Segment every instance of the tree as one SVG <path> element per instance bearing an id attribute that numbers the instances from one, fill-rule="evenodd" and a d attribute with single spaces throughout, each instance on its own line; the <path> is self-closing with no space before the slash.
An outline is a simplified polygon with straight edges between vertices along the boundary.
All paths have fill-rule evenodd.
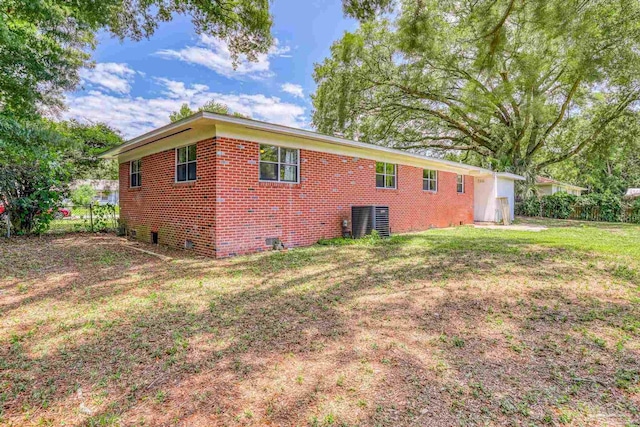
<path id="1" fill-rule="evenodd" d="M 568 161 L 554 165 L 549 168 L 550 174 L 560 180 L 576 183 L 587 188 L 592 192 L 601 193 L 610 192 L 619 196 L 625 193 L 628 187 L 640 187 L 640 115 L 636 112 L 626 112 L 603 131 L 596 143 L 579 156 L 576 156 Z"/>
<path id="2" fill-rule="evenodd" d="M 57 128 L 68 139 L 71 146 L 64 154 L 64 161 L 69 167 L 69 173 L 72 179 L 109 179 L 113 180 L 118 178 L 118 165 L 116 160 L 107 160 L 97 157 L 103 152 L 110 148 L 122 144 L 123 140 L 119 133 L 104 123 L 83 124 L 72 120 L 58 123 Z"/>
<path id="3" fill-rule="evenodd" d="M 92 186 L 87 184 L 85 184 L 80 186 L 71 192 L 71 200 L 75 206 L 85 206 L 91 204 L 95 197 L 96 193 Z"/>
<path id="4" fill-rule="evenodd" d="M 56 129 L 54 124 L 43 120 L 23 121 L 5 119 L 0 121 L 0 199 L 4 204 L 15 232 L 22 234 L 40 233 L 46 230 L 65 192 L 68 173 L 62 161 L 62 154 L 70 144 Z"/>
<path id="5" fill-rule="evenodd" d="M 182 103 L 180 110 L 174 112 L 170 114 L 170 118 L 171 122 L 175 122 L 182 119 L 190 116 L 198 112 L 203 111 L 220 114 L 231 115 L 235 117 L 248 118 L 249 117 L 239 113 L 235 112 L 232 113 L 227 105 L 219 103 L 214 100 L 210 100 L 202 106 L 196 111 L 192 110 L 187 103 Z"/>
<path id="6" fill-rule="evenodd" d="M 313 124 L 321 132 L 332 134 L 340 133 L 360 140 L 403 149 L 426 151 L 436 154 L 452 152 L 469 153 L 479 163 L 533 176 L 543 169 L 566 160 L 597 145 L 611 143 L 600 138 L 611 123 L 622 117 L 639 98 L 640 76 L 640 3 L 634 0 L 584 2 L 560 0 L 535 1 L 493 0 L 402 0 L 393 22 L 382 16 L 391 3 L 386 0 L 345 0 L 345 12 L 364 20 L 355 32 L 346 34 L 331 47 L 331 56 L 315 67 L 314 77 L 319 87 L 313 97 Z"/>
<path id="7" fill-rule="evenodd" d="M 118 0 L 85 0 L 63 1 L 0 0 L 0 197 L 12 219 L 15 231 L 27 233 L 44 231 L 65 190 L 71 172 L 88 175 L 96 171 L 95 150 L 101 145 L 109 145 L 115 142 L 113 131 L 100 125 L 84 128 L 76 124 L 68 128 L 58 127 L 40 118 L 46 108 L 54 110 L 63 108 L 62 93 L 75 89 L 79 81 L 78 69 L 89 65 L 89 50 L 95 46 L 97 31 L 105 30 L 120 39 L 129 38 L 136 40 L 151 36 L 161 22 L 169 21 L 177 14 L 191 15 L 196 31 L 226 40 L 235 64 L 243 54 L 249 60 L 257 60 L 258 53 L 266 53 L 272 44 L 269 0 L 152 0 L 140 1 Z M 65 169 L 74 158 L 77 162 L 72 170 Z M 113 174 L 108 167 L 101 173 Z"/>
<path id="8" fill-rule="evenodd" d="M 267 52 L 272 43 L 270 31 L 272 22 L 268 0 L 150 0 L 146 1 L 106 0 L 97 1 L 89 0 L 64 1 L 0 0 L 0 111 L 19 115 L 36 113 L 40 106 L 62 107 L 61 96 L 64 91 L 73 90 L 79 81 L 78 70 L 89 63 L 88 49 L 95 47 L 95 34 L 103 28 L 120 39 L 131 38 L 135 40 L 151 36 L 161 22 L 170 21 L 175 14 L 189 14 L 197 32 L 227 40 L 234 62 L 243 54 L 250 60 L 256 60 L 258 54 Z"/>

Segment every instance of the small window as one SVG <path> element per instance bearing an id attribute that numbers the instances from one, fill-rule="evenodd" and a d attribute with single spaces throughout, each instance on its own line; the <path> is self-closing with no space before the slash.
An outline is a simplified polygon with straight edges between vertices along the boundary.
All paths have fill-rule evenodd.
<path id="1" fill-rule="evenodd" d="M 259 180 L 264 181 L 285 182 L 294 183 L 298 183 L 299 159 L 299 150 L 262 144 L 260 145 L 259 168 Z"/>
<path id="2" fill-rule="evenodd" d="M 423 190 L 427 191 L 436 192 L 437 190 L 437 170 L 431 170 L 423 169 Z"/>
<path id="3" fill-rule="evenodd" d="M 465 192 L 464 185 L 464 175 L 457 175 L 457 192 L 459 193 L 463 193 Z"/>
<path id="4" fill-rule="evenodd" d="M 382 162 L 376 162 L 376 188 L 387 188 L 396 189 L 396 171 L 397 169 L 395 164 L 386 163 Z"/>
<path id="5" fill-rule="evenodd" d="M 137 159 L 139 160 L 134 160 L 130 162 L 130 187 L 141 187 L 141 160 Z"/>
<path id="6" fill-rule="evenodd" d="M 176 149 L 176 181 L 178 182 L 195 181 L 196 179 L 196 144 Z"/>

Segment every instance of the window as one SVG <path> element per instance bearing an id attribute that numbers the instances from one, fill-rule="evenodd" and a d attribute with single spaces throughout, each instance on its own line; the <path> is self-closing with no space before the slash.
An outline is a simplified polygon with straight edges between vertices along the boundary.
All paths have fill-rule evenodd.
<path id="1" fill-rule="evenodd" d="M 130 187 L 141 187 L 141 160 L 134 160 L 130 162 Z"/>
<path id="2" fill-rule="evenodd" d="M 196 144 L 176 149 L 176 181 L 178 182 L 195 181 L 196 179 Z"/>
<path id="3" fill-rule="evenodd" d="M 388 163 L 380 162 L 376 162 L 376 188 L 390 188 L 392 189 L 396 188 L 396 165 Z"/>
<path id="4" fill-rule="evenodd" d="M 423 169 L 423 190 L 427 191 L 436 192 L 437 190 L 437 170 L 431 170 Z"/>
<path id="5" fill-rule="evenodd" d="M 298 183 L 299 159 L 299 150 L 275 146 L 260 144 L 259 169 L 259 179 L 263 181 L 288 182 L 294 183 Z"/>
<path id="6" fill-rule="evenodd" d="M 457 192 L 460 193 L 464 193 L 464 176 L 462 175 L 457 175 Z"/>

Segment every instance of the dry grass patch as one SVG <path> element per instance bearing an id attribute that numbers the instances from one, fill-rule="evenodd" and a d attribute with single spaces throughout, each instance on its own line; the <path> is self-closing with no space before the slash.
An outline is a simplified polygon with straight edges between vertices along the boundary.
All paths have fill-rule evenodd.
<path id="1" fill-rule="evenodd" d="M 334 241 L 308 248 L 216 261 L 191 256 L 187 253 L 140 245 L 172 257 L 169 261 L 131 249 L 128 242 L 113 236 L 76 235 L 3 241 L 0 247 L 0 423 L 7 425 L 171 425 L 277 426 L 564 425 L 636 425 L 640 423 L 640 313 L 639 302 L 640 228 L 576 224 L 532 232 L 458 228 L 399 236 L 385 241 Z"/>

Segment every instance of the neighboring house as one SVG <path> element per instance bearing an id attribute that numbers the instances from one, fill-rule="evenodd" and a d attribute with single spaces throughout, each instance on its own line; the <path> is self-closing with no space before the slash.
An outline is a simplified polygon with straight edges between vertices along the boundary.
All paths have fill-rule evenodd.
<path id="1" fill-rule="evenodd" d="M 88 185 L 92 187 L 96 193 L 95 201 L 100 204 L 113 204 L 115 205 L 119 203 L 119 181 L 114 180 L 85 179 L 87 180 L 76 180 L 71 183 L 70 189 L 74 190 L 83 185 Z"/>
<path id="2" fill-rule="evenodd" d="M 579 196 L 587 188 L 584 188 L 570 184 L 547 178 L 538 176 L 536 179 L 536 187 L 540 196 L 548 195 L 552 195 L 558 192 L 564 192 L 575 195 Z"/>
<path id="3" fill-rule="evenodd" d="M 202 255 L 224 257 L 267 250 L 281 242 L 287 247 L 310 245 L 321 239 L 341 236 L 344 224 L 348 230 L 352 225 L 352 215 L 361 206 L 383 206 L 389 208 L 374 212 L 387 215 L 390 231 L 394 233 L 474 223 L 474 219 L 481 221 L 499 221 L 495 206 L 497 195 L 504 193 L 513 201 L 513 181 L 523 177 L 497 173 L 486 169 L 298 129 L 241 118 L 201 112 L 131 140 L 104 153 L 101 157 L 118 159 L 120 166 L 120 218 L 131 236 L 145 241 L 192 249 Z"/>
<path id="4" fill-rule="evenodd" d="M 624 196 L 624 198 L 628 199 L 632 199 L 639 198 L 640 196 L 640 188 L 628 188 Z"/>

